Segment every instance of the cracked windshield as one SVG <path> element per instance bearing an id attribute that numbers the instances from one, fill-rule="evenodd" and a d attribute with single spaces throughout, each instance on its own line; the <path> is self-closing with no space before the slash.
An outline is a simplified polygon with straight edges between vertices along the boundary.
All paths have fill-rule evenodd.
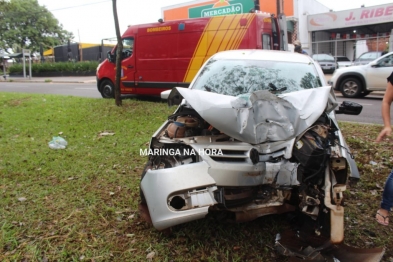
<path id="1" fill-rule="evenodd" d="M 319 78 L 313 64 L 306 64 L 270 61 L 225 60 L 210 60 L 204 69 L 198 77 L 193 88 L 195 89 L 227 95 L 236 96 L 260 90 L 267 90 L 275 94 L 287 93 L 300 90 L 314 88 L 322 86 Z"/>

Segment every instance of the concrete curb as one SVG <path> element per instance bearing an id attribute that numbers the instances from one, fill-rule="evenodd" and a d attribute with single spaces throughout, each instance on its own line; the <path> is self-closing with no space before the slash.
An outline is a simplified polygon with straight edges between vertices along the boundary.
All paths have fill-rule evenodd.
<path id="1" fill-rule="evenodd" d="M 58 83 L 96 83 L 96 81 L 52 81 L 48 82 L 38 81 L 5 81 L 8 82 L 12 82 L 29 83 L 41 83 L 45 84 Z"/>
<path id="2" fill-rule="evenodd" d="M 96 80 L 85 80 L 71 79 L 67 80 L 63 79 L 56 79 L 50 78 L 42 79 L 36 80 L 38 79 L 26 79 L 10 78 L 5 79 L 7 80 L 1 79 L 0 81 L 5 82 L 10 82 L 29 83 L 45 83 L 43 84 L 55 83 L 96 83 Z"/>

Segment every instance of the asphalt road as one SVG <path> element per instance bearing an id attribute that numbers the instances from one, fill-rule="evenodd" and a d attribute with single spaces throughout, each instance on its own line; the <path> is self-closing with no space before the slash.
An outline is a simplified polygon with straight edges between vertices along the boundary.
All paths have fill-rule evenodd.
<path id="1" fill-rule="evenodd" d="M 370 95 L 364 98 L 350 99 L 342 97 L 341 93 L 336 93 L 337 100 L 341 103 L 341 102 L 346 100 L 358 103 L 362 105 L 363 109 L 360 115 L 355 116 L 351 115 L 342 115 L 344 114 L 337 115 L 337 119 L 342 121 L 346 121 L 362 123 L 383 124 L 381 114 L 381 110 L 382 100 L 383 96 L 379 95 Z"/>
<path id="2" fill-rule="evenodd" d="M 84 97 L 97 98 L 102 98 L 100 94 L 97 89 L 96 83 L 49 83 L 27 82 L 0 82 L 0 92 L 10 92 L 29 93 L 46 94 L 67 95 Z"/>
<path id="3" fill-rule="evenodd" d="M 61 83 L 27 82 L 0 82 L 0 92 L 9 92 L 32 93 L 66 95 L 95 98 L 101 98 L 100 94 L 97 90 L 96 83 L 92 82 L 78 83 Z M 341 93 L 335 93 L 340 104 L 343 100 L 349 100 L 363 105 L 363 110 L 361 114 L 357 116 L 347 115 L 337 115 L 337 120 L 364 123 L 383 124 L 381 116 L 381 109 L 382 95 L 370 95 L 364 98 L 354 99 L 349 99 L 342 97 Z"/>

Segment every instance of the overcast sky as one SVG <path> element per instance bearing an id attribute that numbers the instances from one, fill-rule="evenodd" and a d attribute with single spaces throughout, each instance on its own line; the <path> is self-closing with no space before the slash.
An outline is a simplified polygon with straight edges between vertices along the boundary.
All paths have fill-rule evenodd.
<path id="1" fill-rule="evenodd" d="M 59 21 L 63 26 L 63 28 L 74 33 L 74 41 L 88 43 L 100 43 L 102 39 L 115 37 L 114 19 L 112 9 L 112 0 L 69 0 L 65 1 L 59 0 L 38 0 L 40 5 L 45 5 Z M 191 2 L 186 0 L 146 0 L 142 1 L 132 0 L 117 0 L 117 7 L 121 34 L 125 31 L 128 25 L 155 22 L 161 17 L 161 7 L 179 4 L 180 3 Z M 371 6 L 391 3 L 393 0 L 317 0 L 327 7 L 336 11 L 358 8 L 363 4 L 367 7 Z M 264 11 L 262 5 L 260 10 Z"/>

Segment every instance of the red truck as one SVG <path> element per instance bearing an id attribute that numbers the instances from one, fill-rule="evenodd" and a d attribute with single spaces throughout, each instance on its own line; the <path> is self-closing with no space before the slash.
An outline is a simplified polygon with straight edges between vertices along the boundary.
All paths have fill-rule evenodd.
<path id="1" fill-rule="evenodd" d="M 189 19 L 130 26 L 122 36 L 123 48 L 122 56 L 121 91 L 122 95 L 130 94 L 159 96 L 161 92 L 175 87 L 188 87 L 194 76 L 205 61 L 211 56 L 219 51 L 235 49 L 258 49 L 287 50 L 287 41 L 286 20 L 284 15 L 275 16 L 265 13 L 248 13 L 244 14 Z M 98 90 L 105 99 L 114 97 L 116 46 L 112 51 L 108 52 L 107 57 L 98 67 L 96 72 Z"/>

